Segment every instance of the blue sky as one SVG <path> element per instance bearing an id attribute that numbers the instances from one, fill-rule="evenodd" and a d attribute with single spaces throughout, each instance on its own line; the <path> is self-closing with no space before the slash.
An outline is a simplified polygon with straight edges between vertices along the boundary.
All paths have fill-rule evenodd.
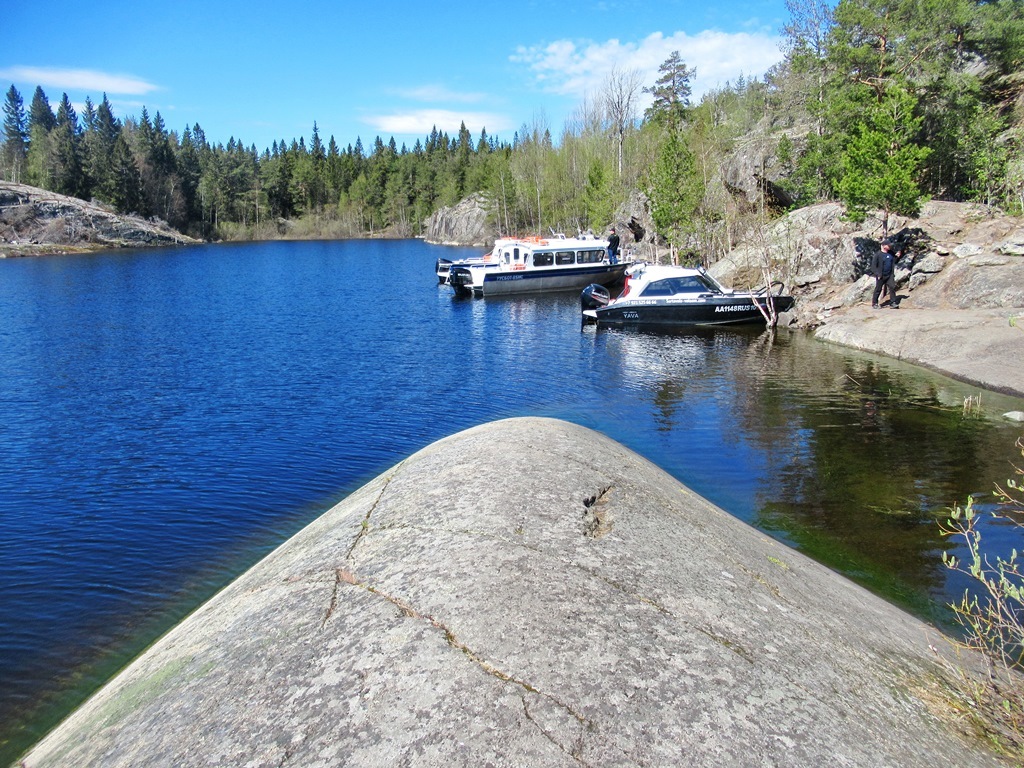
<path id="1" fill-rule="evenodd" d="M 565 122 L 581 104 L 596 99 L 612 68 L 639 71 L 645 86 L 656 81 L 658 66 L 676 49 L 695 71 L 694 97 L 741 75 L 758 77 L 781 58 L 779 30 L 788 18 L 783 0 L 708 3 L 700 0 L 564 0 L 555 3 L 528 0 L 459 4 L 380 0 L 376 3 L 191 0 L 164 2 L 129 0 L 10 0 L 3 14 L 3 43 L 0 47 L 0 86 L 15 85 L 28 107 L 37 84 L 42 86 L 55 110 L 64 91 L 78 108 L 89 95 L 97 104 L 105 91 L 118 117 L 138 116 L 143 105 L 174 131 L 199 123 L 212 143 L 225 143 L 233 137 L 262 151 L 275 140 L 309 139 L 315 122 L 325 143 L 332 134 L 342 148 L 360 138 L 367 150 L 376 136 L 412 145 L 436 127 L 454 135 L 463 121 L 476 137 L 482 128 L 508 142 L 524 123 L 547 122 L 556 138 Z"/>

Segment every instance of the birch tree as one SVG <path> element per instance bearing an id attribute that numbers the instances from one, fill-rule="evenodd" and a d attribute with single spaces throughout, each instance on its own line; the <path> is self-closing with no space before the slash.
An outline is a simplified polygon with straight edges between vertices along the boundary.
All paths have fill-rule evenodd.
<path id="1" fill-rule="evenodd" d="M 622 177 L 623 167 L 623 148 L 627 131 L 634 126 L 639 95 L 642 91 L 642 76 L 639 70 L 635 69 L 622 70 L 614 66 L 605 83 L 603 91 L 603 100 L 606 118 L 616 140 L 618 177 Z"/>

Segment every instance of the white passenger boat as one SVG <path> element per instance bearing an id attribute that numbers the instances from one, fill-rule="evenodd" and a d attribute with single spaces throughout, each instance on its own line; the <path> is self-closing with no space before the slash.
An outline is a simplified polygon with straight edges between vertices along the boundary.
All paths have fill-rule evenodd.
<path id="1" fill-rule="evenodd" d="M 449 284 L 449 275 L 452 266 L 464 266 L 478 264 L 485 264 L 491 261 L 492 257 L 492 252 L 482 256 L 458 260 L 453 260 L 440 258 L 436 261 L 435 268 L 439 285 L 445 285 Z"/>
<path id="2" fill-rule="evenodd" d="M 626 327 L 667 328 L 698 325 L 730 325 L 754 323 L 766 324 L 772 316 L 791 309 L 794 303 L 794 297 L 782 294 L 783 284 L 778 282 L 759 291 L 738 291 L 723 287 L 705 269 L 640 263 L 627 270 L 625 285 L 619 296 L 612 300 L 607 289 L 600 285 L 589 286 L 580 294 L 584 323 L 595 322 L 600 326 Z"/>
<path id="3" fill-rule="evenodd" d="M 450 268 L 453 262 L 453 260 L 439 258 L 435 265 L 435 271 L 437 275 L 439 284 L 447 284 Z"/>
<path id="4" fill-rule="evenodd" d="M 563 234 L 555 234 L 550 237 L 499 238 L 491 253 L 479 260 L 474 259 L 463 262 L 454 262 L 449 265 L 447 282 L 452 286 L 456 294 L 486 296 L 579 289 L 589 284 L 611 285 L 622 279 L 629 261 L 610 262 L 607 251 L 608 241 L 589 235 L 567 237 Z"/>

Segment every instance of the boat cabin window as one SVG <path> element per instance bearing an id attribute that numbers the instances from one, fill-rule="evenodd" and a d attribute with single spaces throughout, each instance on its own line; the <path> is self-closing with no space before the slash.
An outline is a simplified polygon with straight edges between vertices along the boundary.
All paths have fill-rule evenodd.
<path id="1" fill-rule="evenodd" d="M 511 264 L 511 253 L 509 250 L 505 250 L 502 254 L 502 262 L 505 264 Z"/>
<path id="2" fill-rule="evenodd" d="M 698 276 L 688 276 L 684 277 L 668 278 L 654 282 L 643 291 L 642 296 L 669 296 L 681 293 L 706 293 L 715 291 Z"/>
<path id="3" fill-rule="evenodd" d="M 558 265 L 566 265 L 575 263 L 575 252 L 571 251 L 562 251 L 555 254 L 555 260 Z"/>
<path id="4" fill-rule="evenodd" d="M 553 265 L 554 255 L 551 253 L 535 252 L 533 255 L 533 265 L 536 267 Z"/>
<path id="5" fill-rule="evenodd" d="M 604 250 L 597 249 L 577 252 L 577 263 L 599 263 L 603 261 L 606 255 Z"/>
<path id="6" fill-rule="evenodd" d="M 675 294 L 674 285 L 674 279 L 666 279 L 651 283 L 643 292 L 641 295 L 646 297 L 661 296 L 670 296 Z"/>

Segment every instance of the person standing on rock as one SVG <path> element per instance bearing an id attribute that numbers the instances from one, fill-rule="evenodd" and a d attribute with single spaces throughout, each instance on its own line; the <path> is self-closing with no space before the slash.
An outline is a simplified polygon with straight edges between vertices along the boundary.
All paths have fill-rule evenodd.
<path id="1" fill-rule="evenodd" d="M 879 300 L 883 290 L 887 291 L 889 298 L 889 308 L 898 310 L 898 305 L 896 293 L 895 274 L 896 256 L 892 252 L 892 244 L 887 238 L 881 243 L 880 250 L 874 254 L 871 264 L 871 271 L 876 281 L 872 297 L 872 309 L 879 309 Z"/>
<path id="2" fill-rule="evenodd" d="M 618 263 L 618 255 L 620 239 L 616 233 L 616 228 L 611 227 L 607 250 L 610 263 L 614 264 Z"/>

